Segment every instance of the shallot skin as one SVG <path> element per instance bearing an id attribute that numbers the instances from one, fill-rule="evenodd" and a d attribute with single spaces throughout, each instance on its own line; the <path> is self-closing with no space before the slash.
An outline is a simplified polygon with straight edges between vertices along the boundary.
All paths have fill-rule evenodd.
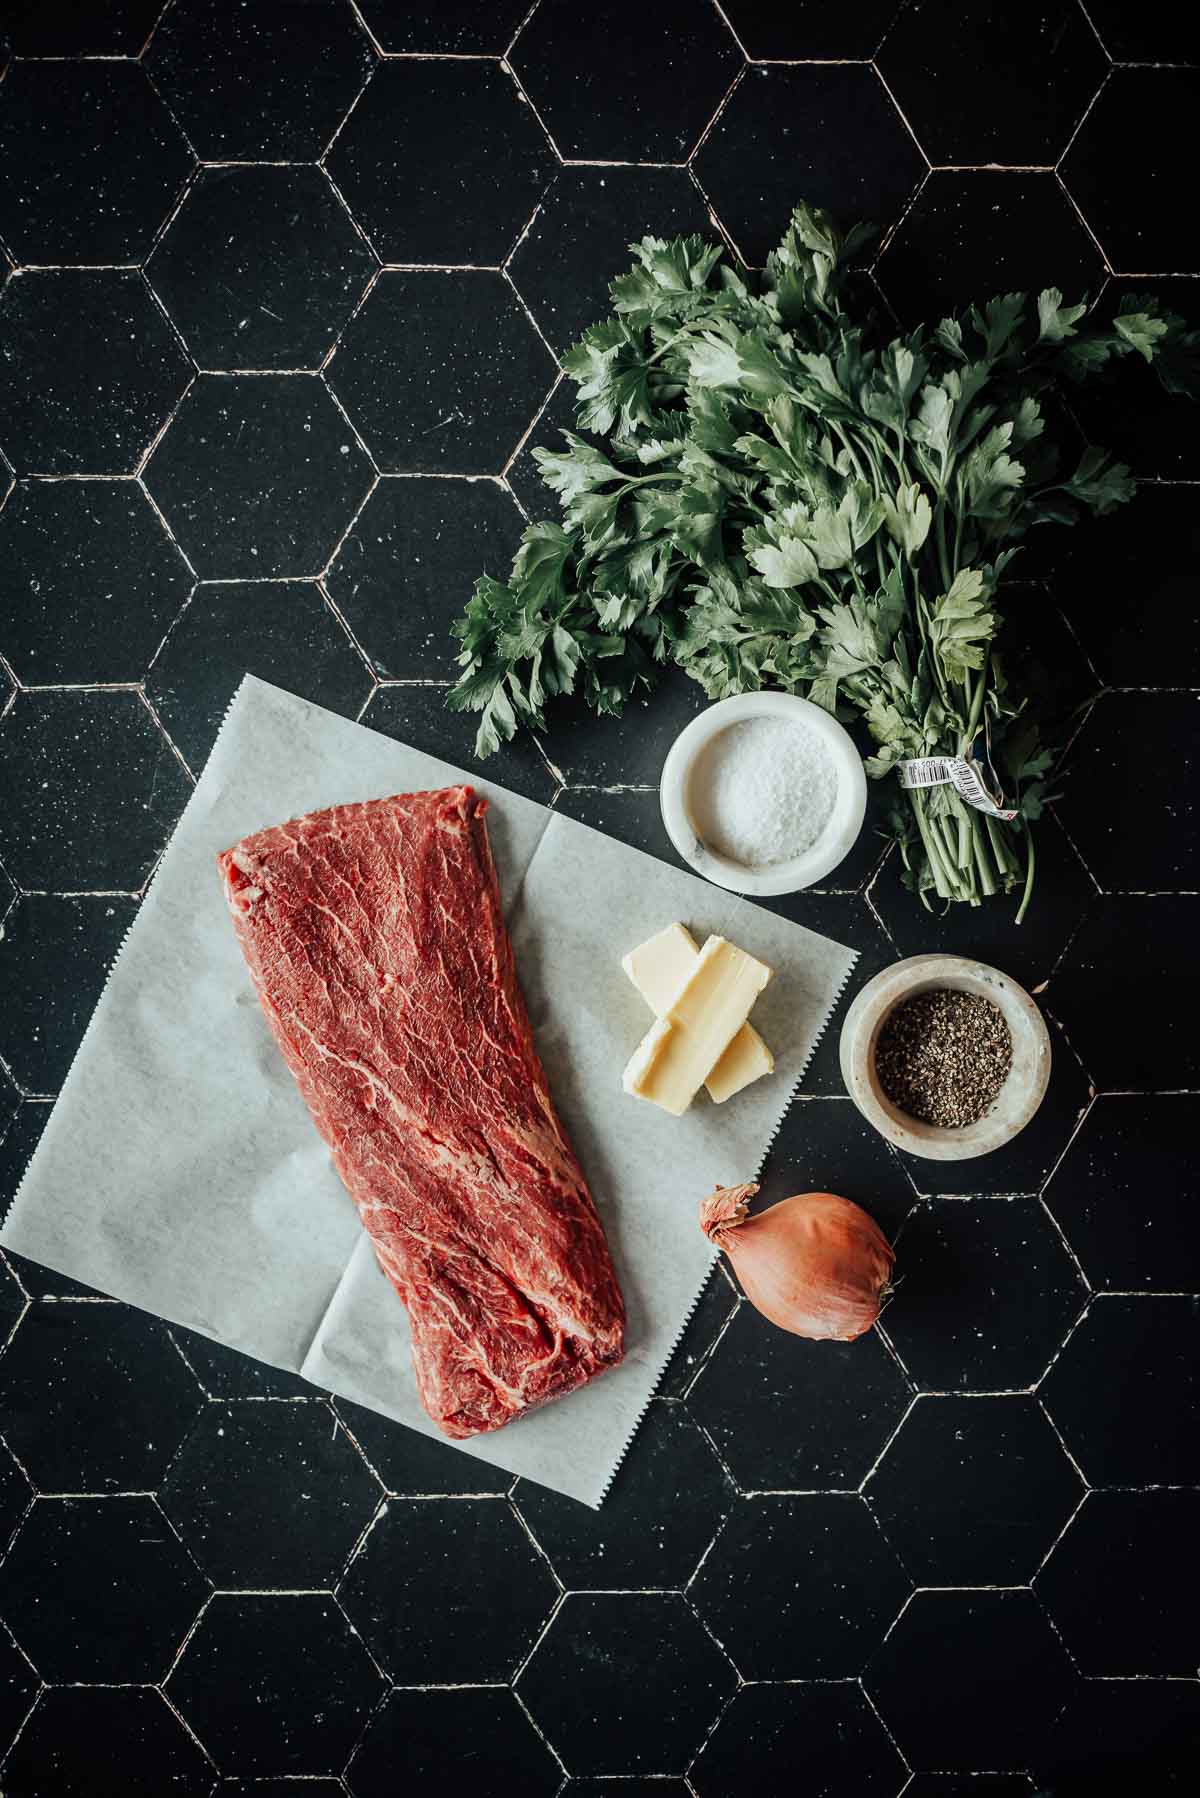
<path id="1" fill-rule="evenodd" d="M 777 1327 L 810 1340 L 852 1341 L 873 1327 L 890 1287 L 895 1254 L 875 1221 L 855 1203 L 830 1193 L 800 1194 L 783 1200 L 752 1217 L 747 1204 L 759 1189 L 756 1184 L 719 1188 L 700 1205 L 700 1225 L 711 1241 L 728 1255 L 748 1300 Z"/>

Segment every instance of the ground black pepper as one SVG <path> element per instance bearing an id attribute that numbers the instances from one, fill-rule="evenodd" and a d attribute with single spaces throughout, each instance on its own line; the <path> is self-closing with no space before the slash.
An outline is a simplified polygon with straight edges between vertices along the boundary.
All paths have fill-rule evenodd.
<path id="1" fill-rule="evenodd" d="M 955 989 L 935 989 L 915 995 L 897 1006 L 886 1018 L 876 1045 L 875 1066 L 883 1090 L 892 1103 L 917 1121 L 945 1128 L 966 1127 L 982 1118 L 996 1099 L 1012 1065 L 1012 1041 L 999 1007 L 981 996 Z"/>

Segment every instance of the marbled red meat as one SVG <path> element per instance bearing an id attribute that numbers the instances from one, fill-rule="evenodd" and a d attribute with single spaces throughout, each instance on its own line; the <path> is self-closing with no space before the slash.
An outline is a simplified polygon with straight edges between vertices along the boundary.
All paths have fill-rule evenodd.
<path id="1" fill-rule="evenodd" d="M 235 928 L 269 1024 L 411 1321 L 413 1358 L 422 1403 L 444 1432 L 457 1439 L 500 1427 L 526 1409 L 570 1390 L 622 1359 L 624 1308 L 606 1240 L 581 1168 L 557 1117 L 518 983 L 484 819 L 486 803 L 467 786 L 332 808 L 250 836 L 218 857 Z"/>

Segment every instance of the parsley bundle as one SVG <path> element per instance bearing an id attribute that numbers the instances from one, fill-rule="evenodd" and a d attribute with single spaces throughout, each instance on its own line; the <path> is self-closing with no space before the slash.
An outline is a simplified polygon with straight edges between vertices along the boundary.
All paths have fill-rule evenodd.
<path id="1" fill-rule="evenodd" d="M 898 792 L 890 817 L 910 885 L 924 900 L 969 901 L 1020 888 L 1024 915 L 1036 861 L 1029 827 L 1041 813 L 1052 757 L 998 650 L 1001 577 L 1032 526 L 1105 513 L 1134 495 L 1129 469 L 1091 445 L 1065 470 L 1060 440 L 1073 430 L 1058 395 L 1127 356 L 1144 358 L 1170 392 L 1200 393 L 1200 336 L 1149 296 L 1125 296 L 1112 322 L 1099 323 L 1050 287 L 1032 305 L 1015 292 L 885 343 L 872 313 L 857 320 L 848 309 L 847 264 L 868 233 L 860 226 L 843 237 L 823 212 L 801 205 L 761 276 L 732 268 L 700 237 L 639 242 L 634 267 L 611 284 L 614 316 L 588 330 L 564 363 L 578 390 L 577 425 L 604 445 L 567 431 L 564 451 L 535 451 L 543 479 L 559 498 L 563 520 L 528 527 L 507 584 L 484 575 L 454 630 L 463 643 L 451 707 L 481 712 L 476 751 L 487 756 L 521 726 L 543 731 L 548 699 L 573 692 L 612 715 L 669 660 L 681 665 L 715 699 L 771 685 L 804 695 L 842 718 L 860 714 L 877 749 L 866 768 L 877 779 L 912 757 L 965 757 L 1019 814 L 1011 824 L 966 804 L 951 784 Z"/>

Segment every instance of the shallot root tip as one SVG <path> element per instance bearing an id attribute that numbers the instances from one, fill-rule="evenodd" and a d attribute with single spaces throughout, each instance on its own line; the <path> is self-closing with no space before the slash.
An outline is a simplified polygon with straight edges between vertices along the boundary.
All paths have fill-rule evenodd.
<path id="1" fill-rule="evenodd" d="M 710 1196 L 702 1201 L 700 1209 L 700 1225 L 705 1235 L 719 1247 L 726 1231 L 736 1228 L 746 1220 L 750 1200 L 760 1191 L 757 1182 L 725 1187 L 718 1186 Z"/>

